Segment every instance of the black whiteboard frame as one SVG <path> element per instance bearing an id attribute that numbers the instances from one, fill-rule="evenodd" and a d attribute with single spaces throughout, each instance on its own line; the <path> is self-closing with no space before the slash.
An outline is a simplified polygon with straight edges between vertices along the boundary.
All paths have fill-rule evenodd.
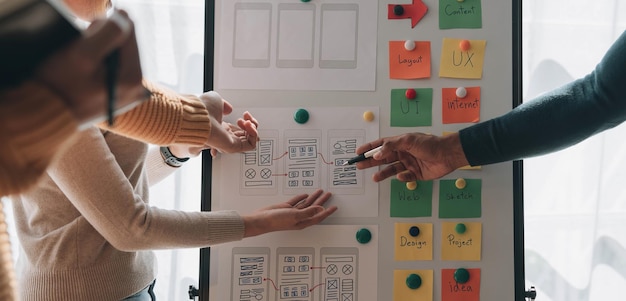
<path id="1" fill-rule="evenodd" d="M 523 160 L 513 161 L 513 188 L 514 256 L 514 263 L 515 301 L 526 301 L 524 247 L 524 218 L 523 195 Z M 512 108 L 516 107 L 522 103 L 522 0 L 511 0 L 513 9 L 511 17 L 512 25 L 512 61 L 513 65 L 512 84 Z M 205 0 L 205 28 L 204 59 L 204 70 L 203 91 L 209 91 L 214 89 L 215 51 L 215 0 Z M 212 177 L 211 171 L 213 166 L 212 157 L 208 151 L 204 151 L 202 155 L 201 190 L 201 211 L 211 211 L 212 204 L 211 199 Z M 198 301 L 209 301 L 210 276 L 210 248 L 201 248 L 200 252 Z"/>

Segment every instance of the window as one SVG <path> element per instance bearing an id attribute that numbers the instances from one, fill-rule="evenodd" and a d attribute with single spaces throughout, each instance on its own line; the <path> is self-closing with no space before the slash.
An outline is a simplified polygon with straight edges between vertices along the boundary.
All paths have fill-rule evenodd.
<path id="1" fill-rule="evenodd" d="M 626 203 L 624 185 L 626 165 L 626 125 L 623 124 L 569 148 L 552 154 L 524 160 L 525 251 L 527 288 L 536 286 L 538 300 L 587 301 L 611 300 L 621 295 L 621 290 L 626 284 L 626 233 Z M 523 1 L 523 69 L 524 99 L 530 101 L 534 96 L 589 73 L 601 59 L 605 52 L 626 28 L 626 2 L 617 0 L 605 0 L 593 2 L 556 0 L 552 1 Z"/>

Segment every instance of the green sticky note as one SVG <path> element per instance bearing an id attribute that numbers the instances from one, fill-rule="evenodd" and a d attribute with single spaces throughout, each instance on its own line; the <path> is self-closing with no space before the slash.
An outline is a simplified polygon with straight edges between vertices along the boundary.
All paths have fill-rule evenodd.
<path id="1" fill-rule="evenodd" d="M 462 1 L 452 0 L 439 0 L 439 25 L 440 29 L 463 28 L 482 28 L 482 19 L 481 0 L 466 0 Z"/>
<path id="2" fill-rule="evenodd" d="M 432 216 L 432 201 L 433 181 L 418 181 L 416 190 L 410 190 L 406 187 L 406 183 L 392 178 L 390 185 L 391 185 L 390 200 L 390 217 L 428 217 Z"/>
<path id="3" fill-rule="evenodd" d="M 433 88 L 421 88 L 419 89 L 413 89 L 416 91 L 416 95 L 415 99 L 407 99 L 406 94 L 406 89 L 391 89 L 391 110 L 390 127 L 405 127 L 428 126 L 432 126 L 432 108 Z"/>
<path id="4" fill-rule="evenodd" d="M 482 179 L 465 179 L 467 185 L 462 189 L 458 189 L 455 184 L 456 179 L 440 181 L 439 202 L 439 218 L 470 218 L 481 217 L 481 189 Z"/>

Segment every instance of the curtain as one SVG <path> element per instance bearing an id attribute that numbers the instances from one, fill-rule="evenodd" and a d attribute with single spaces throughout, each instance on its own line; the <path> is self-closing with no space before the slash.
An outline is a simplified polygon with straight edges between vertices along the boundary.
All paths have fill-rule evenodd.
<path id="1" fill-rule="evenodd" d="M 564 150 L 551 154 L 524 160 L 525 252 L 527 288 L 534 286 L 537 291 L 537 299 L 544 301 L 598 301 L 622 299 L 621 292 L 626 283 L 626 192 L 624 185 L 626 174 L 626 125 L 621 125 Z M 626 0 L 600 0 L 591 2 L 579 0 L 560 0 L 538 1 L 523 1 L 523 70 L 524 100 L 529 101 L 541 93 L 588 74 L 600 60 L 608 48 L 626 28 Z"/>
<path id="2" fill-rule="evenodd" d="M 204 0 L 115 0 L 115 7 L 125 9 L 133 20 L 136 28 L 143 73 L 146 78 L 181 93 L 198 95 L 203 92 L 204 56 L 204 35 L 205 9 Z M 188 291 L 190 286 L 198 287 L 199 249 L 156 250 L 158 265 L 158 274 L 155 289 L 157 300 L 189 300 Z M 178 172 L 150 188 L 150 203 L 156 207 L 188 211 L 200 211 L 201 167 L 200 157 L 189 160 Z"/>

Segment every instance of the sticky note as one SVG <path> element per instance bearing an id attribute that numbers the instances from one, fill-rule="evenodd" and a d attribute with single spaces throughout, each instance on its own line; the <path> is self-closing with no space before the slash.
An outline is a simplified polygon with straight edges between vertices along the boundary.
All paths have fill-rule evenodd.
<path id="1" fill-rule="evenodd" d="M 439 201 L 439 218 L 472 218 L 481 216 L 481 191 L 482 179 L 465 179 L 466 185 L 463 189 L 458 189 L 455 184 L 456 179 L 446 179 L 440 180 Z"/>
<path id="2" fill-rule="evenodd" d="M 414 28 L 424 16 L 428 12 L 428 7 L 420 0 L 413 0 L 411 4 L 388 4 L 388 19 L 404 19 L 411 18 L 411 27 Z"/>
<path id="3" fill-rule="evenodd" d="M 441 301 L 480 301 L 480 286 L 481 270 L 477 268 L 465 268 L 469 273 L 468 281 L 464 283 L 458 283 L 455 279 L 454 274 L 458 269 L 442 269 L 441 274 L 441 294 L 442 298 Z"/>
<path id="4" fill-rule="evenodd" d="M 482 224 L 478 222 L 462 222 L 465 226 L 465 230 L 463 233 L 459 233 L 456 229 L 456 227 L 459 222 L 443 222 L 441 225 L 441 256 L 442 260 L 473 261 L 481 261 L 482 230 Z"/>
<path id="5" fill-rule="evenodd" d="M 464 28 L 482 28 L 482 17 L 481 0 L 465 0 L 461 2 L 457 0 L 439 0 L 439 29 Z"/>
<path id="6" fill-rule="evenodd" d="M 395 223 L 395 260 L 398 261 L 423 260 L 433 260 L 433 225 L 429 223 Z M 415 236 L 411 235 L 411 227 L 417 227 L 419 234 Z"/>
<path id="7" fill-rule="evenodd" d="M 480 170 L 481 168 L 481 166 L 472 166 L 469 165 L 461 167 L 458 169 L 465 170 Z M 450 132 L 444 131 L 442 134 L 443 136 L 451 134 L 456 132 Z"/>
<path id="8" fill-rule="evenodd" d="M 432 201 L 433 181 L 417 181 L 417 188 L 414 190 L 409 190 L 404 182 L 402 182 L 396 179 L 391 179 L 390 183 L 391 187 L 390 198 L 390 217 L 430 217 L 432 214 Z"/>
<path id="9" fill-rule="evenodd" d="M 415 48 L 409 51 L 405 47 L 405 41 L 389 41 L 389 73 L 391 79 L 412 79 L 429 78 L 431 75 L 431 58 L 430 41 L 415 41 Z"/>
<path id="10" fill-rule="evenodd" d="M 442 88 L 442 124 L 465 123 L 475 123 L 480 121 L 480 87 L 465 87 L 466 94 L 465 97 L 458 97 L 456 92 L 457 88 Z"/>
<path id="11" fill-rule="evenodd" d="M 432 126 L 432 104 L 433 88 L 416 88 L 416 99 L 407 99 L 406 94 L 406 89 L 391 89 L 390 126 L 393 127 L 407 127 L 428 126 Z"/>
<path id="12" fill-rule="evenodd" d="M 463 51 L 460 47 L 461 39 L 444 38 L 443 41 L 441 55 L 439 77 L 455 78 L 476 79 L 482 78 L 483 65 L 486 45 L 486 40 L 469 40 L 470 46 L 469 50 Z"/>
<path id="13" fill-rule="evenodd" d="M 433 301 L 433 270 L 394 270 L 393 283 L 393 301 L 407 301 L 412 300 L 429 301 Z M 407 278 L 413 274 L 418 275 L 421 282 L 419 287 L 415 289 L 411 289 L 407 284 Z"/>

